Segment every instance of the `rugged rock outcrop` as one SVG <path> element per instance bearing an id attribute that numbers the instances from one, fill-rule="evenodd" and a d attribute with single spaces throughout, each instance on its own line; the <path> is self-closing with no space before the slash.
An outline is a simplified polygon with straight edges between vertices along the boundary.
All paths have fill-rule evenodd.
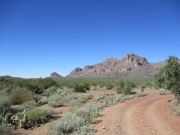
<path id="1" fill-rule="evenodd" d="M 127 64 L 133 64 L 137 67 L 138 66 L 145 66 L 149 64 L 146 58 L 138 56 L 134 54 L 127 54 L 123 60 L 124 63 Z"/>
<path id="2" fill-rule="evenodd" d="M 83 68 L 76 68 L 66 77 L 75 78 L 131 78 L 148 79 L 153 77 L 161 68 L 165 66 L 165 63 L 157 64 L 153 64 L 149 63 L 147 59 L 145 58 L 132 53 L 133 54 L 128 54 L 121 60 L 122 59 L 111 58 L 107 59 L 103 62 L 96 64 L 92 65 L 88 65 Z"/>

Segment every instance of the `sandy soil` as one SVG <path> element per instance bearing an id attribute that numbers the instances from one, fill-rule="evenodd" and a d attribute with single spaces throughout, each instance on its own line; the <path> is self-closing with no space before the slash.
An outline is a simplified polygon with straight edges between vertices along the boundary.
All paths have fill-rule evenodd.
<path id="1" fill-rule="evenodd" d="M 173 96 L 169 94 L 170 95 L 165 95 L 161 96 L 156 94 L 155 92 L 151 91 L 148 96 L 130 100 L 123 103 L 120 103 L 114 106 L 107 108 L 101 113 L 101 117 L 98 118 L 98 121 L 100 121 L 95 127 L 97 130 L 97 135 L 180 135 L 180 117 L 175 115 L 173 112 L 172 106 L 172 102 Z"/>

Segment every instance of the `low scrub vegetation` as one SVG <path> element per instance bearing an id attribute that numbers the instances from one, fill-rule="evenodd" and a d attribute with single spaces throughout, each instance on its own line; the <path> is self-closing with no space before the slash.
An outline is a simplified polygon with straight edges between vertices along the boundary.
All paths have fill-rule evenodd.
<path id="1" fill-rule="evenodd" d="M 135 95 L 126 95 L 120 94 L 122 95 L 115 95 L 103 94 L 101 95 L 96 98 L 96 101 L 100 103 L 101 107 L 102 108 L 109 107 L 120 102 L 124 102 L 123 101 L 135 98 Z"/>
<path id="2" fill-rule="evenodd" d="M 90 87 L 88 83 L 79 83 L 78 85 L 78 83 L 74 85 L 74 92 L 87 92 L 85 91 L 90 90 Z"/>
<path id="3" fill-rule="evenodd" d="M 87 79 L 82 80 L 80 79 L 71 79 L 53 80 L 49 78 L 41 79 L 25 79 L 6 77 L 0 77 L 0 125 L 5 124 L 15 125 L 19 127 L 27 129 L 48 122 L 52 117 L 51 111 L 40 109 L 43 104 L 45 107 L 48 105 L 55 110 L 59 107 L 65 106 L 73 108 L 63 116 L 63 118 L 53 123 L 51 130 L 53 135 L 65 134 L 82 135 L 93 135 L 95 132 L 92 126 L 94 119 L 98 116 L 98 112 L 102 109 L 106 107 L 110 106 L 122 101 L 136 97 L 134 94 L 134 88 L 139 88 L 143 83 L 145 87 L 152 87 L 153 81 L 118 80 L 112 79 L 93 79 L 95 80 Z M 95 97 L 87 92 L 91 89 L 107 92 L 110 90 L 113 90 L 117 92 L 117 94 L 103 94 L 97 97 Z M 93 105 L 89 105 L 90 102 Z"/>
<path id="4" fill-rule="evenodd" d="M 51 117 L 51 115 L 52 115 L 50 110 L 37 109 L 33 109 L 33 110 L 25 112 L 25 111 L 21 113 L 17 113 L 17 114 L 11 117 L 12 123 L 13 124 L 26 129 L 30 128 L 34 126 L 36 126 L 40 124 L 46 123 Z"/>
<path id="5" fill-rule="evenodd" d="M 16 88 L 18 89 L 13 90 L 11 96 L 10 95 L 10 100 L 11 104 L 15 105 L 20 104 L 21 104 L 26 101 L 31 100 L 33 99 L 33 95 L 32 92 L 25 89 L 20 88 Z"/>
<path id="6" fill-rule="evenodd" d="M 169 94 L 169 91 L 164 89 L 165 88 L 161 88 L 159 89 L 158 90 L 158 94 L 161 95 L 165 95 Z"/>
<path id="7" fill-rule="evenodd" d="M 55 95 L 51 95 L 48 99 L 48 104 L 53 107 L 60 107 L 64 105 L 64 101 L 65 102 L 63 97 L 57 94 L 53 94 Z"/>
<path id="8" fill-rule="evenodd" d="M 92 128 L 90 124 L 92 124 L 97 116 L 99 111 L 99 107 L 95 105 L 86 105 L 88 106 L 77 108 L 79 109 L 75 108 L 73 109 L 69 112 L 64 115 L 62 119 L 55 122 L 53 124 L 51 128 L 51 134 L 54 135 L 69 134 L 74 133 L 72 134 L 77 134 L 80 133 L 81 135 L 83 130 L 84 134 L 93 134 L 95 132 L 93 128 Z"/>

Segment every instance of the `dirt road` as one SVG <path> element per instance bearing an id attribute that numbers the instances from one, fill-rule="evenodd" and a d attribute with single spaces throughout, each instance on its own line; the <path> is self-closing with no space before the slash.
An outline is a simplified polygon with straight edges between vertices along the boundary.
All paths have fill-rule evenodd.
<path id="1" fill-rule="evenodd" d="M 127 101 L 123 103 L 120 103 L 116 105 L 106 109 L 102 112 L 102 116 L 100 117 L 99 118 L 100 123 L 96 125 L 97 133 L 97 135 L 180 135 L 180 116 L 176 116 L 173 112 L 172 107 L 172 102 L 169 102 L 173 99 L 173 95 L 165 95 L 161 96 L 156 94 L 151 94 L 147 96 Z"/>

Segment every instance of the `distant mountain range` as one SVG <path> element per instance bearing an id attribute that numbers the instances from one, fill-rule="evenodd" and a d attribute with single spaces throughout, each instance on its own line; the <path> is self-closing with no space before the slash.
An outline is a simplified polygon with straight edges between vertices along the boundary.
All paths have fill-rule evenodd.
<path id="1" fill-rule="evenodd" d="M 145 58 L 132 53 L 131 54 L 127 54 L 123 59 L 110 58 L 100 63 L 92 65 L 87 65 L 83 68 L 78 67 L 71 71 L 68 75 L 64 77 L 60 75 L 56 72 L 51 73 L 50 77 L 54 79 L 71 78 L 102 78 L 129 79 L 152 79 L 155 75 L 157 73 L 166 65 L 166 61 L 162 62 L 155 63 L 151 63 Z M 6 76 L 10 78 L 12 77 L 8 76 Z"/>
<path id="2" fill-rule="evenodd" d="M 158 73 L 162 67 L 163 68 L 166 64 L 166 62 L 153 63 L 147 62 L 149 61 L 145 58 L 132 53 L 131 54 L 127 54 L 123 59 L 110 58 L 100 63 L 92 65 L 87 65 L 83 68 L 75 68 L 70 74 L 65 77 L 68 78 L 116 78 L 135 79 L 152 79 L 156 73 Z M 58 73 L 55 73 L 51 74 L 52 79 L 53 78 L 61 78 L 63 77 L 57 74 Z"/>

